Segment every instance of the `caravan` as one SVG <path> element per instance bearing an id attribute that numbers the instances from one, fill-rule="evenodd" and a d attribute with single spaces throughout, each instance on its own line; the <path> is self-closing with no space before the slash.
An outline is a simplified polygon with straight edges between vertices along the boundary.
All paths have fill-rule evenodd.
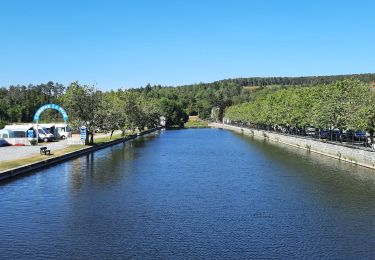
<path id="1" fill-rule="evenodd" d="M 0 131 L 0 138 L 4 140 L 11 145 L 30 145 L 30 140 L 32 140 L 36 135 L 35 129 L 34 129 L 32 124 L 15 124 L 13 125 L 6 125 L 3 130 L 2 128 Z"/>

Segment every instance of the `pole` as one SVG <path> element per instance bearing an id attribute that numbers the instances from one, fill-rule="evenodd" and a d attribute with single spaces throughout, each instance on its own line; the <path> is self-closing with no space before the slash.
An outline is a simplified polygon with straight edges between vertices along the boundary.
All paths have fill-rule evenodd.
<path id="1" fill-rule="evenodd" d="M 38 124 L 38 120 L 36 123 L 36 133 L 37 145 L 39 142 L 39 137 Z"/>

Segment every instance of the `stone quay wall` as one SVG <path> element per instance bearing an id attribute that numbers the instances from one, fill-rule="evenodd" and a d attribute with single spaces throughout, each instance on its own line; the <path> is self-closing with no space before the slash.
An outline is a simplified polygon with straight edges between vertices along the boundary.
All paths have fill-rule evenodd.
<path id="1" fill-rule="evenodd" d="M 348 162 L 369 168 L 375 169 L 375 150 L 370 148 L 347 146 L 343 144 L 331 142 L 324 140 L 314 139 L 307 137 L 287 135 L 278 133 L 261 130 L 245 128 L 226 124 L 216 123 L 211 123 L 209 126 L 216 128 L 228 129 L 240 133 L 251 136 L 255 138 L 283 144 L 306 150 L 340 160 Z"/>

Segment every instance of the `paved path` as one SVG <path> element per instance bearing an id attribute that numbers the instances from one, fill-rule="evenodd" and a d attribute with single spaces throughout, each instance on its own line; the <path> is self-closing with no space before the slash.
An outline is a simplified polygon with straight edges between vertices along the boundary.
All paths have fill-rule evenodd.
<path id="1" fill-rule="evenodd" d="M 52 154 L 54 150 L 56 150 L 64 148 L 68 146 L 67 141 L 68 140 L 61 140 L 57 142 L 44 143 L 37 146 L 14 146 L 0 147 L 0 162 L 3 161 L 14 160 L 18 159 L 32 156 L 40 154 L 40 147 L 44 146 L 49 147 L 47 148 L 51 150 Z M 111 134 L 98 133 L 94 135 L 97 138 L 108 136 Z M 80 140 L 80 134 L 76 134 L 72 137 L 78 142 L 76 143 L 81 143 Z M 119 130 L 114 132 L 114 135 L 119 134 L 121 134 L 121 130 L 120 132 Z"/>
<path id="2" fill-rule="evenodd" d="M 53 151 L 67 147 L 67 143 L 66 139 L 61 141 L 57 142 L 44 143 L 37 146 L 14 146 L 0 147 L 0 161 L 16 160 L 17 159 L 28 157 L 40 154 L 40 147 L 45 146 L 49 148 L 53 154 Z"/>

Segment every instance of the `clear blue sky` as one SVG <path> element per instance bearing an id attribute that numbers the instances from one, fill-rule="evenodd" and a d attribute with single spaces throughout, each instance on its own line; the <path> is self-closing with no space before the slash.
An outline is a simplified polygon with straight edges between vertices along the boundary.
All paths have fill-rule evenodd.
<path id="1" fill-rule="evenodd" d="M 226 78 L 260 76 L 290 76 L 344 74 L 375 72 L 375 1 L 316 0 L 310 1 L 294 0 L 181 0 L 117 0 L 70 0 L 59 1 L 43 0 L 5 0 L 0 2 L 0 85 L 39 83 L 51 80 L 66 84 L 76 80 L 86 84 L 96 84 L 102 89 L 143 86 L 147 84 L 177 85 L 213 81 Z"/>

